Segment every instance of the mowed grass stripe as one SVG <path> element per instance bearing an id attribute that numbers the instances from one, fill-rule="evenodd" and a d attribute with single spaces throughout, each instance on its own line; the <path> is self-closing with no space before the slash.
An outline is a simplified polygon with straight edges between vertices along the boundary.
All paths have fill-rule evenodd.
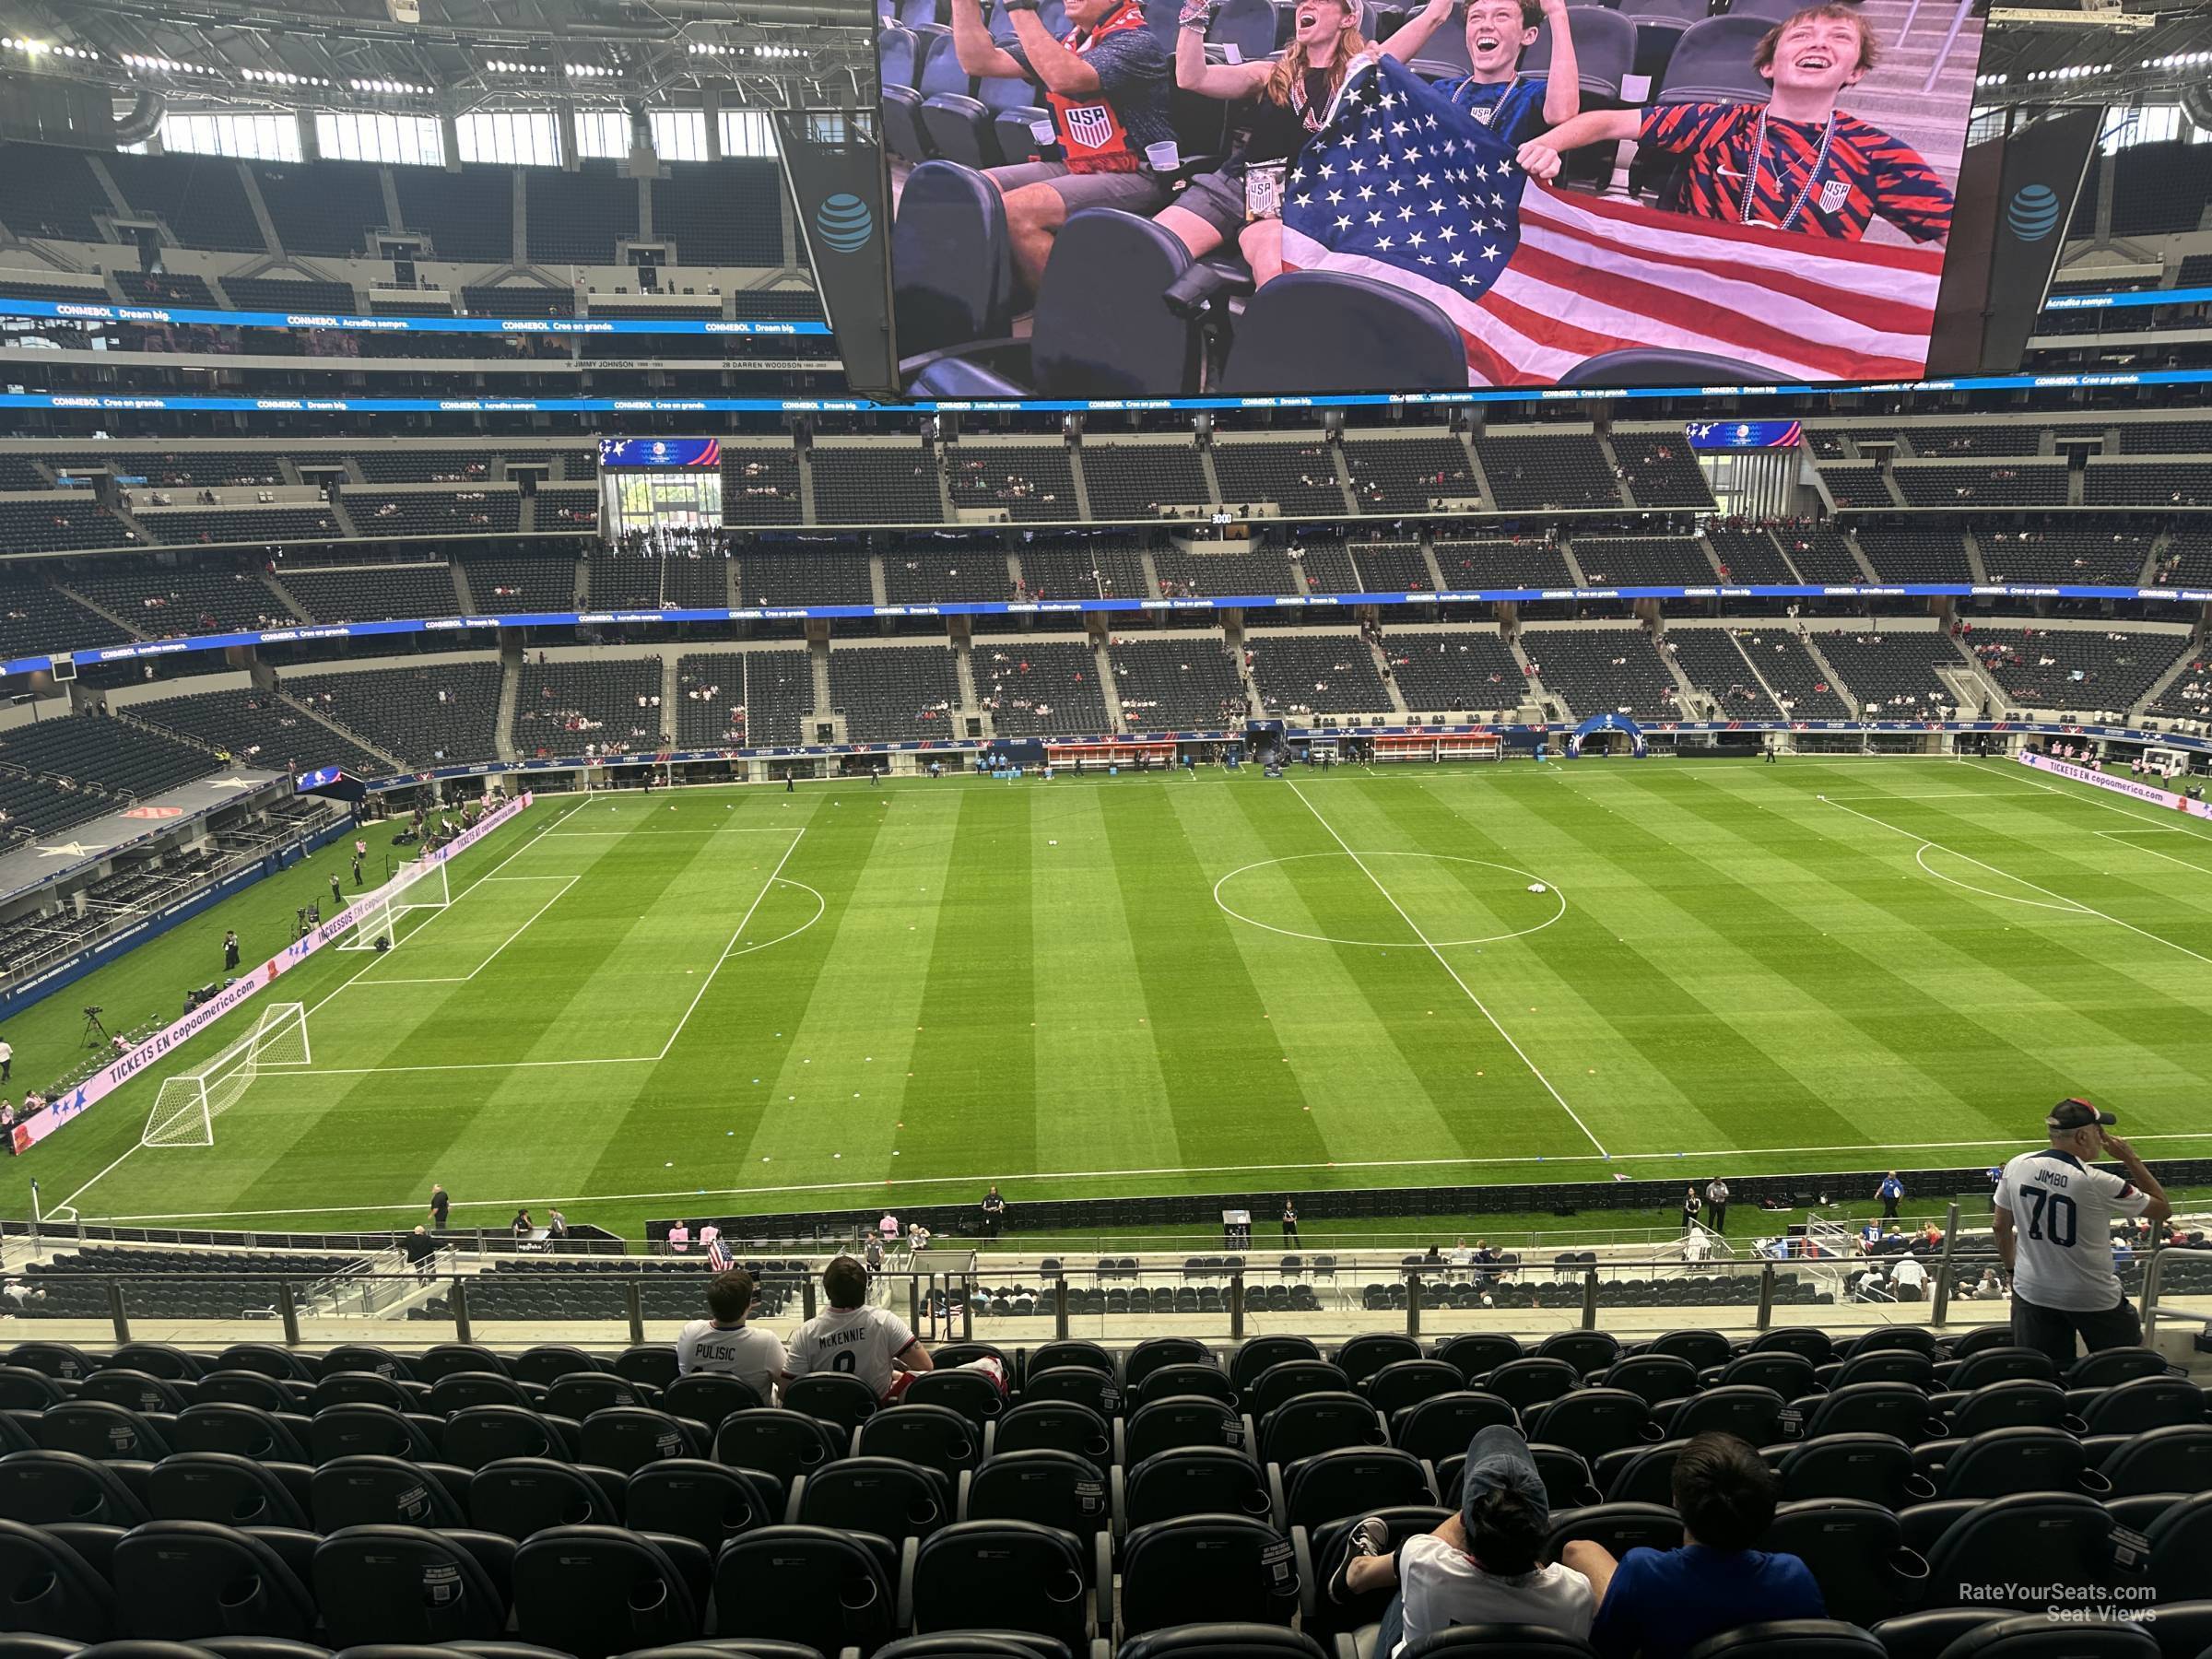
<path id="1" fill-rule="evenodd" d="M 1919 1041 L 1924 1067 L 1951 1065 L 1955 1095 L 1979 1103 L 1974 1115 L 1996 1127 L 2016 1124 L 2014 1100 L 2060 1096 L 2091 1086 L 2075 1068 L 2046 1058 L 2053 1035 L 2086 1017 L 2117 1050 L 2119 1076 L 2137 1077 L 2143 1066 L 2166 1073 L 2170 1063 L 2139 1041 L 2147 1023 L 2132 994 L 2103 964 L 2070 947 L 2059 927 L 2083 920 L 1984 900 L 1930 878 L 1910 861 L 1912 842 L 1893 837 L 1907 857 L 1830 832 L 1853 822 L 1815 802 L 1794 803 L 1789 815 L 1709 784 L 1707 801 L 1687 808 L 1745 825 L 1746 845 L 1813 874 L 1909 932 L 1891 945 L 1894 970 L 1923 994 L 1928 1013 L 1884 1041 Z M 1848 907 L 1826 907 L 1807 918 L 1856 932 L 1880 928 Z M 2115 995 L 2120 1003 L 2107 1017 L 2098 1009 Z"/>
<path id="2" fill-rule="evenodd" d="M 1557 1111 L 1534 1077 L 1420 940 L 1420 935 L 1295 792 L 1279 787 L 1212 793 L 1241 809 L 1244 841 L 1229 826 L 1201 844 L 1221 847 L 1220 860 L 1243 845 L 1283 862 L 1230 885 L 1248 914 L 1314 938 L 1289 937 L 1234 921 L 1230 934 L 1267 1004 L 1271 1023 L 1314 1106 L 1312 1116 L 1335 1158 L 1373 1158 L 1378 1144 L 1394 1147 L 1399 1156 L 1463 1157 L 1481 1149 L 1556 1149 L 1541 1122 Z M 1386 884 L 1415 862 L 1378 856 L 1367 867 Z"/>
<path id="3" fill-rule="evenodd" d="M 1706 1101 L 1717 1145 L 1846 1145 L 1857 1139 L 1898 1139 L 1893 1105 L 1901 1098 L 1966 1104 L 1942 1065 L 1951 1051 L 1941 1032 L 1924 1029 L 1931 1012 L 1925 993 L 1894 976 L 1884 963 L 1917 950 L 1912 935 L 1886 927 L 1878 942 L 1839 924 L 1852 903 L 1840 890 L 1790 893 L 1803 885 L 1723 815 L 1707 819 L 1685 809 L 1678 792 L 1630 786 L 1599 802 L 1548 803 L 1562 830 L 1605 848 L 1617 871 L 1645 895 L 1645 923 L 1630 946 L 1692 999 L 1700 1010 L 1690 1028 L 1712 1038 L 1712 1058 L 1670 1069 Z"/>
<path id="4" fill-rule="evenodd" d="M 1048 806 L 1034 818 L 1048 844 L 1033 851 L 1030 900 L 1032 1005 L 1040 1011 L 1032 1060 L 1038 1169 L 1054 1171 L 1177 1166 L 1187 1162 L 1155 1040 L 1149 1034 L 1147 1000 L 1120 886 L 1108 877 L 1112 854 L 1106 815 L 1120 810 L 1119 796 L 1100 787 L 1062 791 L 1055 783 Z"/>
<path id="5" fill-rule="evenodd" d="M 912 1065 L 916 1079 L 904 1090 L 914 1109 L 899 1141 L 903 1164 L 922 1170 L 1037 1169 L 1038 1117 L 1045 1103 L 1037 1091 L 1037 1027 L 1042 1018 L 1066 1017 L 1066 1005 L 1039 1006 L 1033 972 L 1034 915 L 1030 900 L 1036 790 L 963 791 L 954 806 L 954 841 L 942 883 L 940 910 L 924 977 Z M 986 1141 L 979 1147 L 972 1129 L 979 1121 L 992 1125 Z"/>
<path id="6" fill-rule="evenodd" d="M 766 1025 L 750 1003 L 736 1004 L 736 1017 L 748 1033 L 742 1053 L 773 1052 L 735 1077 L 756 1107 L 750 1137 L 734 1137 L 745 1152 L 743 1171 L 728 1170 L 733 1183 L 780 1184 L 883 1179 L 924 1159 L 893 1159 L 905 1136 L 939 1112 L 965 1118 L 971 1108 L 956 1088 L 942 1093 L 916 1056 L 924 992 L 937 933 L 947 924 L 946 891 L 958 837 L 958 794 L 871 789 L 865 784 L 833 789 L 809 833 L 825 838 L 825 855 L 841 872 L 846 898 L 806 938 L 830 927 L 826 951 L 801 1003 L 794 1008 L 779 997 L 775 1023 Z M 746 982 L 777 973 L 772 951 L 752 960 Z"/>
<path id="7" fill-rule="evenodd" d="M 1112 878 L 1120 888 L 1124 915 L 1144 991 L 1142 1024 L 1122 1034 L 1130 1043 L 1150 1043 L 1166 1085 L 1182 1157 L 1192 1165 L 1326 1162 L 1327 1147 L 1306 1106 L 1314 1104 L 1287 1057 L 1269 1012 L 1211 895 L 1210 858 L 1200 856 L 1169 796 L 1209 789 L 1206 782 L 1147 785 L 1144 782 L 1106 813 Z M 1124 1167 L 1156 1168 L 1152 1147 L 1133 1147 Z"/>
<path id="8" fill-rule="evenodd" d="M 324 1065 L 465 1065 L 485 1060 L 605 1058 L 652 1053 L 665 1041 L 682 1009 L 683 986 L 709 971 L 733 922 L 712 900 L 726 888 L 709 837 L 642 841 L 634 818 L 622 840 L 545 840 L 509 868 L 528 870 L 557 858 L 582 876 L 533 927 L 531 948 L 503 955 L 496 971 L 462 984 L 351 988 L 332 1006 L 379 998 L 385 1032 L 319 1056 Z M 396 1090 L 373 1074 L 359 1077 L 246 1194 L 248 1206 L 277 1201 L 314 1166 L 363 1139 L 395 1143 L 427 1181 L 433 1166 L 492 1168 L 529 1189 L 580 1169 L 615 1129 L 646 1067 L 596 1066 L 396 1074 Z M 540 1111 L 562 1105 L 560 1135 L 546 1136 Z M 590 1078 L 548 1083 L 547 1071 L 587 1073 Z M 357 1008 L 345 1008 L 348 1025 L 363 1018 Z"/>

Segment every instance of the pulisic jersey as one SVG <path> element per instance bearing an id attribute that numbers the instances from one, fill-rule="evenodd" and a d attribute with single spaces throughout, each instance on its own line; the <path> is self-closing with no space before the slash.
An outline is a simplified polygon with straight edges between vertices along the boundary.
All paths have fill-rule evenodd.
<path id="1" fill-rule="evenodd" d="M 2119 1173 L 2085 1164 L 2064 1150 L 2047 1148 L 2017 1156 L 2006 1165 L 1995 1194 L 1995 1206 L 2011 1212 L 2015 1230 L 2015 1295 L 2036 1306 L 2058 1311 L 2088 1312 L 2112 1310 L 2123 1300 L 2114 1266 L 2111 1224 L 2113 1218 L 2140 1216 L 2148 1206 L 2149 1196 Z"/>
<path id="2" fill-rule="evenodd" d="M 688 1323 L 678 1335 L 676 1348 L 679 1375 L 703 1371 L 734 1375 L 750 1385 L 764 1404 L 772 1403 L 778 1377 L 784 1368 L 785 1356 L 782 1345 L 771 1331 L 753 1325 L 722 1328 L 704 1319 Z"/>
<path id="3" fill-rule="evenodd" d="M 1873 218 L 1884 218 L 1918 241 L 1937 241 L 1948 237 L 1953 195 L 1916 150 L 1850 114 L 1838 113 L 1824 161 L 1819 155 L 1826 125 L 1769 118 L 1747 220 L 1743 198 L 1758 145 L 1762 105 L 1740 103 L 1685 103 L 1653 106 L 1643 112 L 1638 145 L 1680 156 L 1687 162 L 1659 205 L 1702 218 L 1779 228 L 1796 206 L 1790 230 L 1853 241 L 1863 237 Z"/>
<path id="4" fill-rule="evenodd" d="M 882 1308 L 865 1304 L 854 1310 L 830 1309 L 802 1325 L 788 1343 L 785 1371 L 792 1378 L 821 1371 L 841 1371 L 859 1376 L 879 1399 L 890 1390 L 895 1369 L 892 1360 L 915 1341 L 914 1333 L 903 1321 Z"/>

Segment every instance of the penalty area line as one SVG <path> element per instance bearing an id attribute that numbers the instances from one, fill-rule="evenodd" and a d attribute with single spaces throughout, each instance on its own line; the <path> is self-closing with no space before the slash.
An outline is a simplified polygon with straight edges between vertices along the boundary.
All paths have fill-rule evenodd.
<path id="1" fill-rule="evenodd" d="M 585 803 L 580 803 L 568 812 L 549 821 L 477 878 L 477 883 L 493 875 L 582 808 Z M 144 1147 L 144 1140 L 135 1143 L 73 1193 L 56 1208 L 72 1209 L 77 1200 Z M 326 995 L 303 1010 L 302 1019 L 310 1018 L 376 965 L 378 959 L 372 952 L 371 960 L 351 973 Z"/>
<path id="2" fill-rule="evenodd" d="M 1912 1143 L 1861 1142 L 1848 1145 L 1758 1148 L 1733 1147 L 1704 1151 L 1542 1155 L 1261 1163 L 1067 1171 L 993 1171 L 971 1174 L 862 1180 L 711 1189 L 688 1188 L 618 1194 L 582 1194 L 547 1198 L 538 1192 L 520 1197 L 459 1202 L 453 1207 L 512 1211 L 527 1204 L 577 1205 L 724 1197 L 748 1197 L 897 1188 L 966 1187 L 981 1182 L 1098 1181 L 1155 1177 L 1314 1172 L 1332 1170 L 1437 1169 L 1497 1165 L 1515 1166 L 1592 1162 L 1730 1160 L 1774 1157 L 2003 1148 L 2015 1143 L 1999 1138 Z M 420 1198 L 412 1196 L 392 1203 L 201 1212 L 172 1212 L 84 1218 L 88 1223 L 117 1224 L 262 1219 L 276 1217 L 352 1215 L 384 1210 L 419 1210 Z M 2212 1141 L 2212 1132 L 2180 1132 L 2134 1136 L 2136 1144 Z"/>

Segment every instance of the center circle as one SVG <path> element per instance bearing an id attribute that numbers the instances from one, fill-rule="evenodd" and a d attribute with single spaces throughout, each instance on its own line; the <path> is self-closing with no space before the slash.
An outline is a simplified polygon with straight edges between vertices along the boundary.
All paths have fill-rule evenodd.
<path id="1" fill-rule="evenodd" d="M 1567 911 L 1566 900 L 1557 886 L 1524 869 L 1487 860 L 1458 855 L 1409 852 L 1366 853 L 1355 855 L 1347 852 L 1322 852 L 1253 862 L 1227 873 L 1213 885 L 1214 901 L 1226 914 L 1249 925 L 1285 936 L 1320 943 L 1385 949 L 1413 949 L 1486 945 L 1524 936 L 1555 924 Z M 1528 895 L 1532 901 L 1541 896 L 1550 899 L 1555 908 L 1540 920 L 1517 929 L 1477 936 L 1406 940 L 1360 939 L 1307 932 L 1269 923 L 1237 908 L 1224 893 L 1233 882 L 1253 873 L 1320 859 L 1341 860 L 1362 887 L 1375 887 L 1373 879 L 1359 867 L 1392 860 L 1413 860 L 1462 865 L 1501 872 L 1518 878 L 1524 884 L 1544 882 L 1546 895 Z M 1394 902 L 1379 891 L 1375 897 L 1387 907 Z"/>

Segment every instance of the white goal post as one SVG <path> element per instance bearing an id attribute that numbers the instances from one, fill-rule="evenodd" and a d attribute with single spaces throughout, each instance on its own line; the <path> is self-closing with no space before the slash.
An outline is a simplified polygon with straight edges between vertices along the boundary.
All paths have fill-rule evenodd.
<path id="1" fill-rule="evenodd" d="M 393 879 L 364 901 L 366 907 L 335 946 L 338 950 L 369 950 L 395 947 L 403 941 L 397 926 L 402 917 L 414 911 L 441 911 L 451 905 L 450 892 L 444 862 L 430 864 L 418 861 L 406 865 Z"/>
<path id="2" fill-rule="evenodd" d="M 164 1080 L 142 1135 L 142 1147 L 207 1147 L 213 1144 L 213 1120 L 237 1101 L 264 1068 L 298 1068 L 312 1061 L 303 1004 L 280 1003 L 263 1010 L 252 1031 L 199 1068 Z"/>

